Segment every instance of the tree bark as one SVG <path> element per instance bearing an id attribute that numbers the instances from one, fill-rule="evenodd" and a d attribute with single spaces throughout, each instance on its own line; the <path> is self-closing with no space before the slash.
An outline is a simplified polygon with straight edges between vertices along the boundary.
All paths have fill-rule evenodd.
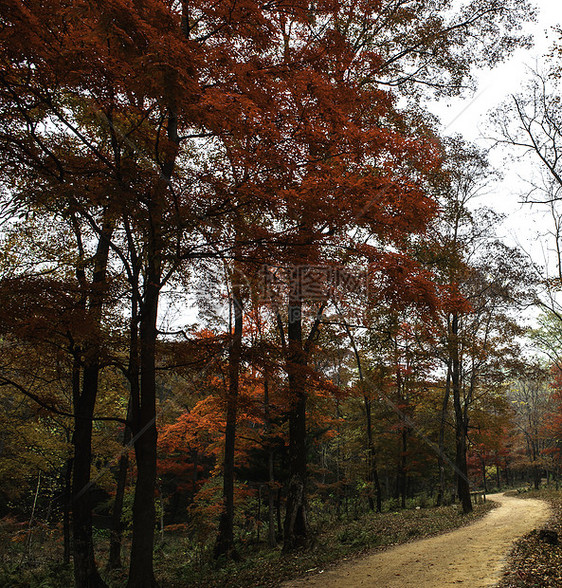
<path id="1" fill-rule="evenodd" d="M 436 501 L 436 506 L 442 506 L 445 494 L 445 430 L 447 410 L 449 401 L 451 385 L 451 358 L 448 358 L 445 391 L 441 408 L 440 417 L 438 441 L 438 459 L 439 481 L 438 493 Z"/>
<path id="2" fill-rule="evenodd" d="M 282 537 L 283 535 L 282 515 L 281 510 L 281 487 L 278 487 L 276 495 L 276 513 L 277 533 L 278 537 Z"/>
<path id="3" fill-rule="evenodd" d="M 370 398 L 364 397 L 366 416 L 367 437 L 368 445 L 368 480 L 371 486 L 373 486 L 375 490 L 376 506 L 376 512 L 381 513 L 382 511 L 382 496 L 376 461 L 376 453 L 373 436 L 372 425 L 372 415 Z M 370 488 L 369 497 L 369 505 L 370 511 L 374 509 L 372 494 Z"/>
<path id="4" fill-rule="evenodd" d="M 98 380 L 98 365 L 84 367 L 82 393 L 75 407 L 74 454 L 73 467 L 73 502 L 72 511 L 74 575 L 76 586 L 87 588 L 97 588 L 106 586 L 98 572 L 95 561 L 92 531 L 92 507 L 90 495 L 90 482 L 92 423 Z"/>
<path id="5" fill-rule="evenodd" d="M 110 243 L 114 228 L 114 223 L 109 211 L 106 207 L 104 211 L 103 224 L 94 258 L 94 266 L 91 284 L 88 292 L 89 302 L 87 309 L 92 331 L 80 352 L 84 359 L 81 391 L 79 384 L 79 364 L 76 358 L 73 372 L 74 428 L 73 442 L 74 448 L 72 487 L 73 499 L 72 512 L 74 575 L 76 586 L 91 588 L 106 587 L 98 572 L 95 561 L 92 531 L 92 508 L 90 496 L 90 482 L 92 426 L 96 401 L 100 368 L 100 350 L 99 331 L 105 294 L 104 289 L 106 277 Z M 81 267 L 77 272 L 79 280 L 85 285 L 84 271 Z"/>
<path id="6" fill-rule="evenodd" d="M 72 504 L 72 470 L 73 458 L 69 457 L 66 461 L 64 474 L 63 519 L 63 564 L 70 564 L 72 544 L 71 543 L 71 519 L 70 515 Z"/>
<path id="7" fill-rule="evenodd" d="M 275 548 L 277 544 L 275 524 L 275 488 L 274 465 L 274 453 L 271 448 L 268 452 L 268 471 L 269 475 L 268 486 L 268 544 L 270 548 Z"/>
<path id="8" fill-rule="evenodd" d="M 275 482 L 274 459 L 274 451 L 272 446 L 270 445 L 267 452 L 268 458 L 268 544 L 271 549 L 277 546 L 275 524 Z M 269 396 L 269 380 L 266 373 L 264 376 L 264 415 L 266 435 L 269 443 L 271 444 L 271 420 Z"/>
<path id="9" fill-rule="evenodd" d="M 406 424 L 404 422 L 401 434 L 401 446 L 399 472 L 399 484 L 400 504 L 402 509 L 406 508 L 407 477 L 406 467 L 407 463 L 407 450 L 408 432 Z"/>
<path id="10" fill-rule="evenodd" d="M 466 456 L 467 449 L 466 444 L 468 425 L 467 407 L 462 405 L 461 398 L 461 361 L 459 355 L 458 332 L 459 334 L 458 315 L 453 313 L 451 321 L 452 367 L 452 373 L 451 377 L 455 418 L 456 447 L 455 460 L 457 485 L 457 489 L 464 513 L 472 512 L 472 506 Z"/>
<path id="11" fill-rule="evenodd" d="M 107 567 L 108 571 L 122 568 L 121 550 L 123 530 L 122 519 L 123 504 L 127 477 L 129 462 L 128 446 L 132 437 L 130 428 L 127 425 L 123 434 L 123 454 L 120 456 L 117 477 L 117 485 L 112 514 L 112 525 L 110 539 L 109 557 Z M 127 413 L 127 420 L 130 420 L 130 401 Z"/>
<path id="12" fill-rule="evenodd" d="M 287 492 L 283 550 L 288 551 L 306 547 L 308 543 L 308 529 L 306 495 L 307 469 L 306 451 L 306 401 L 305 378 L 306 360 L 302 337 L 302 302 L 298 300 L 291 300 L 288 309 L 288 358 L 287 365 L 289 388 L 292 405 L 289 415 L 289 480 Z"/>
<path id="13" fill-rule="evenodd" d="M 234 545 L 234 493 L 235 471 L 235 452 L 237 409 L 239 388 L 239 377 L 242 349 L 243 313 L 240 284 L 232 283 L 232 300 L 234 311 L 234 330 L 229 352 L 229 386 L 226 405 L 226 421 L 223 478 L 223 509 L 220 516 L 218 535 L 214 549 L 214 558 L 223 556 L 238 560 L 239 556 Z"/>
<path id="14" fill-rule="evenodd" d="M 157 586 L 153 568 L 153 553 L 155 526 L 155 506 L 154 499 L 156 487 L 157 463 L 156 394 L 156 368 L 155 351 L 157 335 L 157 317 L 161 272 L 161 249 L 158 245 L 156 237 L 152 236 L 149 242 L 149 254 L 145 279 L 143 303 L 140 308 L 139 344 L 140 360 L 140 387 L 135 391 L 133 384 L 131 391 L 132 427 L 137 468 L 137 477 L 133 507 L 133 531 L 128 588 L 153 588 Z M 153 211 L 152 218 L 153 231 L 159 232 L 161 215 Z"/>

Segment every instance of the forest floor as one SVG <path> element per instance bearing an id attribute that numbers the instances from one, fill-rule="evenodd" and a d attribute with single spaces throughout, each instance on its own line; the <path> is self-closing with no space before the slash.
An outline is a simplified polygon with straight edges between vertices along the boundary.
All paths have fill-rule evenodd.
<path id="1" fill-rule="evenodd" d="M 517 541 L 509 556 L 507 569 L 497 588 L 560 588 L 562 584 L 562 544 L 550 545 L 540 540 L 537 531 L 532 531 Z M 538 490 L 518 491 L 518 497 L 545 500 L 550 504 L 553 515 L 544 527 L 558 533 L 560 540 L 562 540 L 562 492 L 555 490 L 552 486 Z"/>
<path id="2" fill-rule="evenodd" d="M 405 544 L 372 555 L 348 562 L 304 578 L 284 583 L 282 588 L 298 588 L 317 586 L 324 588 L 334 588 L 344 586 L 348 588 L 375 586 L 389 588 L 401 588 L 406 587 L 429 588 L 465 585 L 476 588 L 496 585 L 501 579 L 502 571 L 506 564 L 506 558 L 514 542 L 535 528 L 543 526 L 552 514 L 551 507 L 545 502 L 535 499 L 524 500 L 503 494 L 488 495 L 488 499 L 499 502 L 500 507 L 493 510 L 483 518 L 470 525 L 442 535 Z"/>
<path id="3" fill-rule="evenodd" d="M 386 554 L 395 554 L 398 545 L 407 550 L 423 542 L 422 538 L 444 536 L 445 540 L 441 547 L 433 547 L 428 555 L 439 563 L 447 549 L 454 530 L 464 526 L 464 541 L 453 549 L 461 562 L 474 557 L 465 549 L 475 543 L 472 531 L 492 513 L 507 510 L 504 525 L 521 522 L 521 511 L 507 509 L 492 501 L 475 506 L 475 511 L 469 515 L 463 515 L 458 504 L 438 507 L 430 507 L 421 499 L 408 504 L 408 509 L 397 509 L 395 504 L 386 504 L 383 514 L 348 512 L 349 518 L 334 519 L 334 514 L 316 504 L 311 509 L 311 526 L 315 539 L 311 549 L 285 555 L 280 548 L 271 549 L 254 537 L 246 541 L 239 540 L 241 561 L 218 562 L 212 559 L 210 550 L 204 545 L 197 547 L 185 531 L 167 532 L 164 542 L 158 540 L 155 551 L 155 567 L 161 588 L 276 588 L 285 580 L 307 576 L 307 580 L 295 581 L 285 585 L 291 587 L 323 584 L 346 587 L 374 585 L 378 588 L 409 585 L 388 583 L 375 577 L 371 568 L 353 573 L 354 583 L 350 583 L 347 573 L 361 563 Z M 8 588 L 67 588 L 72 585 L 71 567 L 61 564 L 62 546 L 58 529 L 44 525 L 38 526 L 29 545 L 19 540 L 13 529 L 22 525 L 0 520 L 0 586 Z M 561 587 L 559 576 L 562 571 L 562 547 L 547 547 L 558 559 L 545 559 L 544 547 L 535 534 L 518 550 L 509 583 L 502 584 L 502 588 Z M 127 567 L 108 576 L 104 569 L 107 553 L 107 538 L 105 530 L 97 530 L 97 558 L 100 569 L 111 588 L 123 588 L 127 580 Z M 552 492 L 551 502 L 562 526 L 562 492 Z M 520 578 L 542 578 L 550 565 L 552 583 L 519 583 Z M 548 516 L 548 508 L 543 502 L 512 499 L 513 503 L 522 504 L 525 511 L 536 502 L 547 510 L 540 520 Z M 392 580 L 405 578 L 412 563 L 402 563 Z M 416 588 L 448 586 L 440 579 L 423 585 L 416 576 Z M 535 525 L 540 527 L 538 520 L 517 533 L 523 534 Z M 130 543 L 127 537 L 124 546 L 124 557 L 126 561 Z M 509 541 L 502 549 L 501 559 L 509 547 Z M 447 566 L 445 578 L 450 579 L 451 570 Z M 540 565 L 534 556 L 535 552 L 541 554 Z M 528 497 L 535 494 L 526 491 L 522 496 Z M 471 576 L 470 586 L 477 586 Z M 413 564 L 425 568 L 421 561 Z"/>
<path id="4" fill-rule="evenodd" d="M 389 547 L 411 542 L 424 537 L 434 536 L 467 525 L 481 518 L 497 506 L 496 502 L 475 505 L 474 513 L 463 515 L 458 504 L 438 507 L 423 507 L 412 505 L 406 509 L 399 509 L 387 503 L 383 514 L 369 512 L 355 518 L 336 522 L 332 515 L 325 516 L 317 504 L 311 510 L 311 526 L 314 539 L 310 549 L 284 554 L 280 547 L 272 550 L 263 546 L 240 544 L 242 562 L 215 562 L 202 560 L 198 566 L 194 561 L 178 566 L 178 552 L 174 552 L 168 547 L 157 556 L 156 567 L 162 587 L 176 588 L 277 588 L 286 580 L 306 575 L 314 576 L 322 570 L 331 569 L 341 562 L 358 560 L 374 550 L 380 551 Z"/>

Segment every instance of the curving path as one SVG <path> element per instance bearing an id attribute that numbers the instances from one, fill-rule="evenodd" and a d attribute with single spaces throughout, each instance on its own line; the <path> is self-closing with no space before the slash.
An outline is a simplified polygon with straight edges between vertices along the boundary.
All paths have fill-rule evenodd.
<path id="1" fill-rule="evenodd" d="M 520 499 L 499 494 L 488 495 L 487 499 L 499 502 L 501 506 L 473 524 L 439 536 L 412 542 L 350 562 L 344 563 L 331 570 L 282 584 L 282 588 L 300 588 L 314 586 L 325 588 L 403 588 L 407 587 L 426 588 L 443 588 L 453 586 L 462 586 L 477 588 L 493 586 L 499 581 L 506 557 L 513 542 L 519 537 L 544 524 L 551 514 L 549 506 L 545 502 L 534 499 Z"/>

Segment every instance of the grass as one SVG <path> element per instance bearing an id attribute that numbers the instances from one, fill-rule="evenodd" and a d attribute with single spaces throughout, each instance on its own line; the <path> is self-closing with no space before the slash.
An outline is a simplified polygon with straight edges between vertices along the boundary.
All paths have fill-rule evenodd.
<path id="1" fill-rule="evenodd" d="M 539 539 L 538 530 L 534 530 L 517 541 L 509 556 L 507 570 L 497 588 L 560 588 L 562 584 L 562 545 L 550 545 Z M 543 527 L 556 531 L 562 541 L 562 491 L 557 491 L 551 487 L 546 489 L 520 491 L 517 495 L 522 498 L 535 498 L 547 501 L 552 506 L 553 516 Z"/>

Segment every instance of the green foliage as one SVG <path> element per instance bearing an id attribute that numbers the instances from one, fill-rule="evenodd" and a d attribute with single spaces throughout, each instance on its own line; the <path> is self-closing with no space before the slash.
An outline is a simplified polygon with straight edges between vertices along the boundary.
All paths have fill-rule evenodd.
<path id="1" fill-rule="evenodd" d="M 361 526 L 353 525 L 345 528 L 337 534 L 337 539 L 340 543 L 354 547 L 363 548 L 370 548 L 381 544 L 382 540 L 380 536 L 374 534 L 368 529 Z"/>
<path id="2" fill-rule="evenodd" d="M 6 588 L 67 588 L 72 585 L 73 581 L 70 567 L 59 563 L 51 563 L 44 566 L 29 568 L 22 567 L 19 563 L 10 565 L 3 564 L 0 570 L 0 585 Z"/>
<path id="3" fill-rule="evenodd" d="M 59 534 L 58 529 L 40 525 L 35 527 L 29 532 L 27 523 L 20 522 L 13 518 L 6 517 L 0 520 L 0 586 L 7 588 L 67 588 L 72 585 L 72 575 L 69 567 L 64 565 L 60 562 L 62 553 L 57 538 Z"/>

